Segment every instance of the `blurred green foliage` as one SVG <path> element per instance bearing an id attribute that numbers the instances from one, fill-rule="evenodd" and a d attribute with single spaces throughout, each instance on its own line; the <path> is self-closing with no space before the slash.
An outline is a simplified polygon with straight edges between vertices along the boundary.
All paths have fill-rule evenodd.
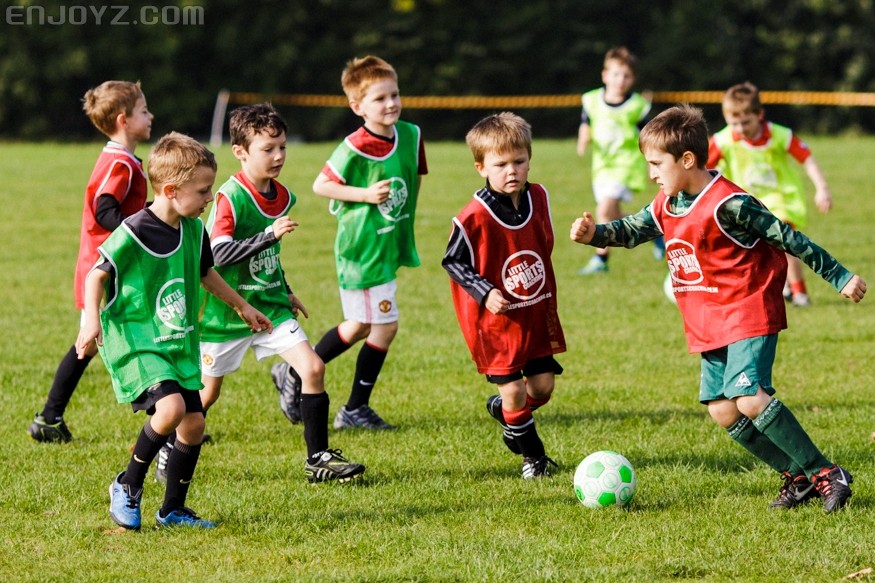
<path id="1" fill-rule="evenodd" d="M 173 129 L 204 137 L 208 135 L 216 95 L 220 89 L 274 93 L 340 94 L 339 72 L 350 57 L 373 53 L 384 57 L 398 69 L 402 95 L 506 95 L 578 93 L 599 85 L 602 57 L 609 47 L 624 44 L 640 56 L 638 88 L 657 90 L 720 90 L 747 79 L 769 90 L 875 91 L 875 12 L 872 0 L 724 0 L 700 1 L 532 0 L 525 2 L 465 2 L 453 0 L 264 0 L 244 3 L 231 0 L 172 0 L 158 3 L 66 0 L 2 0 L 0 12 L 0 137 L 10 139 L 80 139 L 97 137 L 81 110 L 81 98 L 87 89 L 107 79 L 140 80 L 156 118 L 154 136 Z M 874 108 L 770 107 L 770 117 L 809 132 L 875 131 Z M 337 139 L 358 124 L 352 113 L 344 109 L 288 108 L 291 135 L 307 140 Z M 428 139 L 460 139 L 483 110 L 407 110 L 404 117 L 424 126 Z M 525 111 L 541 137 L 574 136 L 579 114 L 575 107 Z M 720 124 L 719 108 L 710 106 L 705 109 L 711 123 Z"/>

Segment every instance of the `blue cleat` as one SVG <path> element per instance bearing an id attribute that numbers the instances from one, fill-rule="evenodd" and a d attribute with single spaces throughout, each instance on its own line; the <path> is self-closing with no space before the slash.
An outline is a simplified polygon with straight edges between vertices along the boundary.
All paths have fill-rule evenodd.
<path id="1" fill-rule="evenodd" d="M 140 504 L 143 491 L 142 487 L 135 490 L 131 485 L 119 483 L 119 479 L 124 475 L 123 471 L 116 476 L 109 488 L 110 500 L 110 515 L 114 522 L 120 526 L 129 529 L 136 530 L 140 529 L 141 523 L 141 515 Z"/>
<path id="2" fill-rule="evenodd" d="M 161 516 L 160 509 L 156 514 L 156 524 L 160 527 L 174 527 L 181 526 L 208 529 L 214 528 L 218 525 L 214 522 L 200 518 L 194 511 L 187 507 L 182 507 L 173 510 L 164 517 Z"/>

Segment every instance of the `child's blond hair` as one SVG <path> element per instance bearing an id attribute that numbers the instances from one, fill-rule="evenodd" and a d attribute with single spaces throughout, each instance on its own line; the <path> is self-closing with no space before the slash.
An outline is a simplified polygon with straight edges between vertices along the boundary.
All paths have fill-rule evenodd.
<path id="1" fill-rule="evenodd" d="M 367 90 L 373 83 L 384 80 L 398 81 L 397 74 L 393 67 L 386 61 L 376 56 L 369 55 L 361 58 L 355 58 L 347 62 L 341 77 L 341 82 L 344 93 L 350 101 L 360 101 L 364 96 Z"/>
<path id="2" fill-rule="evenodd" d="M 686 152 L 691 152 L 695 155 L 698 168 L 705 168 L 708 157 L 709 134 L 707 126 L 702 110 L 687 104 L 680 104 L 664 111 L 649 121 L 641 131 L 639 138 L 639 148 L 643 153 L 647 149 L 654 149 L 670 153 L 677 161 Z"/>
<path id="3" fill-rule="evenodd" d="M 113 135 L 116 131 L 116 118 L 122 113 L 131 116 L 139 98 L 144 97 L 139 81 L 133 82 L 111 80 L 105 82 L 94 88 L 88 90 L 83 97 L 83 109 L 94 126 L 107 136 Z"/>
<path id="4" fill-rule="evenodd" d="M 744 114 L 751 113 L 757 115 L 761 114 L 764 109 L 760 100 L 758 87 L 747 81 L 745 82 L 730 87 L 725 93 L 722 100 L 722 109 L 725 114 Z"/>
<path id="5" fill-rule="evenodd" d="M 530 124 L 521 117 L 511 112 L 503 112 L 485 117 L 475 124 L 466 136 L 466 142 L 472 152 L 475 162 L 482 163 L 489 152 L 501 154 L 524 148 L 531 159 L 532 151 L 532 137 Z"/>
<path id="6" fill-rule="evenodd" d="M 631 70 L 633 74 L 637 72 L 637 57 L 624 46 L 616 47 L 609 49 L 604 58 L 603 68 L 607 69 L 610 62 L 615 61 L 626 66 Z"/>
<path id="7" fill-rule="evenodd" d="M 163 186 L 169 184 L 180 186 L 192 180 L 198 167 L 210 167 L 214 172 L 218 168 L 214 154 L 198 141 L 186 135 L 176 132 L 172 132 L 160 138 L 151 151 L 148 160 L 148 176 L 154 192 L 159 194 Z"/>

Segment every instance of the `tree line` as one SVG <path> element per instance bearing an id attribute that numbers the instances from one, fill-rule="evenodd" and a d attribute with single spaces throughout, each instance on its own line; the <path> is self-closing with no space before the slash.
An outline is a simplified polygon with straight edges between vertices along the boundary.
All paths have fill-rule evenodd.
<path id="1" fill-rule="evenodd" d="M 292 94 L 340 94 L 340 70 L 353 55 L 378 54 L 396 66 L 403 95 L 513 95 L 574 94 L 598 86 L 603 55 L 611 46 L 625 45 L 640 57 L 637 88 L 657 91 L 719 90 L 748 79 L 765 90 L 875 91 L 875 15 L 870 0 L 726 0 L 698 1 L 536 0 L 495 3 L 448 0 L 266 0 L 243 3 L 230 0 L 173 0 L 149 5 L 118 0 L 75 4 L 62 0 L 3 0 L 0 25 L 0 138 L 36 140 L 94 139 L 97 135 L 80 109 L 84 91 L 108 79 L 140 80 L 155 117 L 155 133 L 174 129 L 206 138 L 218 90 Z M 808 132 L 875 131 L 875 108 L 804 106 L 769 107 L 769 117 Z M 308 141 L 336 140 L 359 123 L 347 108 L 283 108 L 292 135 Z M 430 139 L 458 139 L 487 111 L 408 109 L 403 117 L 424 126 Z M 541 108 L 520 112 L 533 123 L 538 137 L 575 136 L 580 111 L 575 108 Z M 704 107 L 711 125 L 722 125 L 718 105 Z"/>

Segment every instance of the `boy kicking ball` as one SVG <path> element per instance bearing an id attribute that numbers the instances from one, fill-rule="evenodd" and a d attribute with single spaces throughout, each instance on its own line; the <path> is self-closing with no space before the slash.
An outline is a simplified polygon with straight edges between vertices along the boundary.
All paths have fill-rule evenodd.
<path id="1" fill-rule="evenodd" d="M 652 203 L 636 214 L 597 226 L 588 212 L 574 221 L 570 231 L 571 240 L 598 247 L 619 246 L 631 248 L 665 234 L 666 252 L 675 297 L 683 319 L 689 351 L 701 354 L 700 401 L 708 407 L 709 414 L 736 442 L 782 475 L 784 483 L 771 508 L 791 509 L 821 495 L 827 513 L 843 508 L 851 496 L 852 474 L 823 456 L 788 407 L 773 396 L 772 371 L 779 332 L 787 327 L 786 311 L 782 292 L 787 272 L 786 252 L 799 258 L 844 296 L 858 303 L 866 295 L 866 282 L 805 236 L 773 215 L 761 202 L 716 172 L 707 170 L 708 132 L 701 110 L 683 104 L 664 111 L 644 127 L 638 144 L 647 161 L 651 178 L 661 188 Z"/>

